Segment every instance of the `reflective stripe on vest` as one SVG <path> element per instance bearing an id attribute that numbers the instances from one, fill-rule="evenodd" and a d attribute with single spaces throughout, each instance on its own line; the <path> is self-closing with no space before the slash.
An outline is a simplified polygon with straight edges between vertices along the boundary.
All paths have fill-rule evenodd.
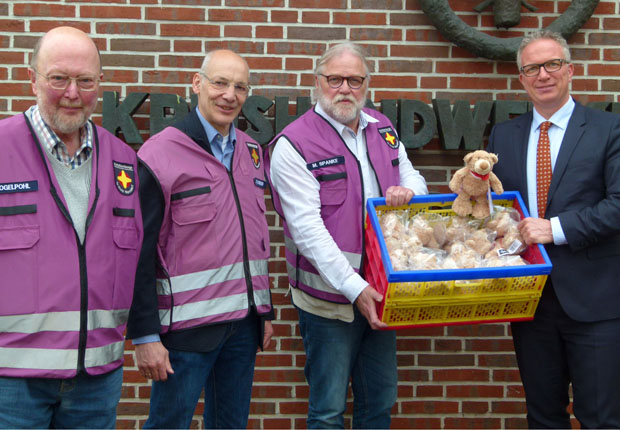
<path id="1" fill-rule="evenodd" d="M 249 306 L 247 292 L 221 297 L 214 297 L 206 300 L 178 305 L 174 305 L 172 323 L 187 321 L 198 318 L 206 318 L 223 314 L 247 310 Z M 206 287 L 216 285 L 230 280 L 245 280 L 243 261 L 219 268 L 171 277 L 172 291 L 173 295 L 179 293 L 195 290 L 201 290 Z M 257 307 L 271 306 L 268 278 L 265 283 L 266 288 L 262 289 L 255 285 L 253 291 L 254 300 Z M 249 264 L 251 278 L 268 277 L 268 262 L 264 260 L 251 260 Z M 157 285 L 158 295 L 169 296 L 171 290 L 167 279 L 157 279 Z M 170 309 L 159 309 L 160 323 L 166 327 L 170 322 Z M 217 289 L 213 289 L 216 294 Z"/>
<path id="2" fill-rule="evenodd" d="M 0 316 L 0 332 L 9 333 L 26 333 L 30 334 L 45 331 L 66 331 L 73 327 L 79 327 L 80 323 L 80 311 L 68 311 L 66 312 L 54 312 L 24 315 L 18 315 Z M 91 330 L 105 328 L 115 328 L 123 324 L 128 320 L 129 309 L 111 311 L 101 310 L 94 310 L 88 311 L 87 321 L 88 321 L 87 329 Z"/>
<path id="3" fill-rule="evenodd" d="M 22 369 L 65 370 L 75 370 L 78 357 L 78 349 L 73 349 L 69 350 L 51 349 L 23 348 L 10 348 L 0 347 L 0 367 Z M 99 347 L 87 348 L 85 352 L 85 363 L 87 368 L 105 365 L 122 358 L 124 347 L 124 341 L 120 341 Z"/>
<path id="4" fill-rule="evenodd" d="M 339 291 L 328 285 L 318 273 L 314 273 L 303 270 L 301 267 L 296 267 L 290 264 L 287 259 L 287 270 L 289 279 L 297 279 L 297 281 L 316 290 L 327 293 L 340 295 L 343 297 Z M 361 254 L 346 252 L 341 252 L 355 270 L 359 270 L 361 263 Z M 297 256 L 298 250 L 292 239 L 286 236 L 285 237 L 285 245 L 288 251 Z"/>

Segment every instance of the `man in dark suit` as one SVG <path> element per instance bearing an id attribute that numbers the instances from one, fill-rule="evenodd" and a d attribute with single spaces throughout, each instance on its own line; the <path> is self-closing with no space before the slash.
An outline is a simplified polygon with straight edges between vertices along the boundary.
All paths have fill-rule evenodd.
<path id="1" fill-rule="evenodd" d="M 574 71 L 566 41 L 557 33 L 539 31 L 525 37 L 518 51 L 517 62 L 520 72 L 519 78 L 534 106 L 534 111 L 495 126 L 489 139 L 488 151 L 499 154 L 499 163 L 493 168 L 507 190 L 520 190 L 532 215 L 519 223 L 520 232 L 527 244 L 544 244 L 553 265 L 533 321 L 512 324 L 514 345 L 526 396 L 528 425 L 532 428 L 570 428 L 569 403 L 569 383 L 573 389 L 574 413 L 583 428 L 620 428 L 620 116 L 584 107 L 569 96 L 569 87 Z M 547 158 L 552 174 L 546 191 L 542 186 L 545 182 L 545 174 L 541 169 L 540 150 L 545 142 L 548 149 Z"/>

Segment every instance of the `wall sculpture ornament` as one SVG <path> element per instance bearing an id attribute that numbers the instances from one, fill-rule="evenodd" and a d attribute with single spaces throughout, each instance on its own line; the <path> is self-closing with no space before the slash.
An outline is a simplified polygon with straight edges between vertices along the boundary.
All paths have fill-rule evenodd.
<path id="1" fill-rule="evenodd" d="M 492 36 L 472 28 L 458 17 L 451 8 L 447 0 L 419 0 L 422 9 L 442 35 L 456 45 L 480 57 L 496 60 L 515 60 L 518 47 L 522 38 L 520 37 L 504 38 Z M 565 12 L 545 28 L 559 33 L 568 40 L 590 18 L 600 0 L 573 0 Z M 534 7 L 524 0 L 485 0 L 474 8 L 478 13 L 493 3 L 495 24 L 498 28 L 502 27 L 506 28 L 519 25 L 521 5 L 533 11 Z"/>

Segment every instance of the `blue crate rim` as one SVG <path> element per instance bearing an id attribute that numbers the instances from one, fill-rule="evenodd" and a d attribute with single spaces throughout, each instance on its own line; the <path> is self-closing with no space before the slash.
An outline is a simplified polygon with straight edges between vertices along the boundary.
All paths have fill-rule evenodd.
<path id="1" fill-rule="evenodd" d="M 531 264 L 524 266 L 515 266 L 450 270 L 394 271 L 385 244 L 385 240 L 379 240 L 383 235 L 376 212 L 376 206 L 386 206 L 386 201 L 384 197 L 367 199 L 367 209 L 370 221 L 377 237 L 381 252 L 382 260 L 388 283 L 399 282 L 423 282 L 478 279 L 501 278 L 547 275 L 551 272 L 552 265 L 544 246 L 537 244 L 539 251 L 545 262 L 544 264 Z M 454 201 L 456 194 L 429 194 L 431 195 L 415 196 L 407 204 L 422 203 L 431 203 L 435 202 L 444 205 Z M 506 191 L 500 195 L 492 192 L 492 200 L 517 200 L 525 218 L 529 217 L 529 213 L 518 191 Z"/>

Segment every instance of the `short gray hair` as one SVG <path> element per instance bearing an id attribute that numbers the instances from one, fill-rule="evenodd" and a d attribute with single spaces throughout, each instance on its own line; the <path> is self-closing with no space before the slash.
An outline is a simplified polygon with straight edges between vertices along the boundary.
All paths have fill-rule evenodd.
<path id="1" fill-rule="evenodd" d="M 368 64 L 366 58 L 366 54 L 362 47 L 352 42 L 344 42 L 332 46 L 326 50 L 322 56 L 318 60 L 316 64 L 315 73 L 317 75 L 321 74 L 326 64 L 330 62 L 331 60 L 345 52 L 348 52 L 360 58 L 364 66 L 366 76 L 370 76 Z"/>
<path id="2" fill-rule="evenodd" d="M 521 42 L 517 52 L 517 66 L 519 71 L 523 65 L 522 62 L 522 52 L 528 45 L 538 40 L 547 39 L 557 42 L 562 48 L 564 56 L 564 60 L 568 63 L 571 63 L 571 56 L 568 44 L 564 37 L 559 33 L 545 29 L 543 30 L 537 30 L 526 35 Z"/>

